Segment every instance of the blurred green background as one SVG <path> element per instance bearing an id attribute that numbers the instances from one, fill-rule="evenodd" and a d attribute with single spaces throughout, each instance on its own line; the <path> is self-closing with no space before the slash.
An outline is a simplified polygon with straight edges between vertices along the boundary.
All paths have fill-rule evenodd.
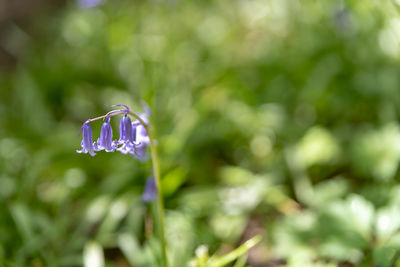
<path id="1" fill-rule="evenodd" d="M 0 266 L 157 266 L 160 256 L 160 246 L 154 227 L 154 204 L 146 205 L 140 200 L 144 184 L 151 171 L 151 162 L 142 163 L 120 153 L 99 153 L 93 158 L 86 154 L 74 153 L 80 146 L 79 128 L 86 119 L 104 114 L 115 104 L 125 104 L 139 112 L 142 99 L 148 103 L 154 114 L 167 212 L 167 234 L 171 267 L 196 266 L 196 258 L 207 250 L 209 255 L 227 253 L 256 234 L 262 236 L 262 242 L 235 266 L 383 266 L 400 266 L 400 180 L 398 166 L 400 158 L 400 130 L 398 121 L 400 113 L 400 1 L 227 0 L 207 1 L 138 1 L 118 0 L 99 3 L 81 0 L 52 3 L 38 0 L 36 9 L 17 13 L 28 6 L 3 3 L 0 37 L 0 205 Z M 98 138 L 101 122 L 92 123 L 94 139 Z M 118 135 L 118 119 L 113 119 L 114 137 Z"/>

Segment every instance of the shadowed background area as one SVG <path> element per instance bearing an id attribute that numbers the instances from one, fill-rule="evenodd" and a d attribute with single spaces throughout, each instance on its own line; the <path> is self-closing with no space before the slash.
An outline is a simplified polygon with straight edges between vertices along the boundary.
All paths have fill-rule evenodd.
<path id="1" fill-rule="evenodd" d="M 238 261 L 235 266 L 400 266 L 396 261 L 400 247 L 400 185 L 398 165 L 400 158 L 400 130 L 398 119 L 400 112 L 400 1 L 320 1 L 304 0 L 130 1 L 126 0 L 104 1 L 89 0 L 71 1 L 2 1 L 0 7 L 0 266 L 156 266 L 160 258 L 160 245 L 153 222 L 154 203 L 143 203 L 142 194 L 147 179 L 151 174 L 151 161 L 142 163 L 124 154 L 99 152 L 95 157 L 76 153 L 82 139 L 77 134 L 84 120 L 108 113 L 113 104 L 124 104 L 141 113 L 141 100 L 145 101 L 153 110 L 167 211 L 166 218 L 171 267 L 196 265 L 207 249 L 209 255 L 227 253 L 256 234 L 262 237 L 261 243 Z M 101 121 L 92 123 L 94 139 L 98 139 Z M 114 138 L 118 137 L 118 118 L 112 118 Z"/>

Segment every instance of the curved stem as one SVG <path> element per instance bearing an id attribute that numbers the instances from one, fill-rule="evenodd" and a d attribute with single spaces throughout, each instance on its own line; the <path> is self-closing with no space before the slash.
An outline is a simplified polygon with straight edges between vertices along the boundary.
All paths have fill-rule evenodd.
<path id="1" fill-rule="evenodd" d="M 93 118 L 86 120 L 80 129 L 78 135 L 79 136 L 81 132 L 84 125 L 97 120 L 104 119 L 105 119 L 122 114 L 126 114 L 128 110 L 129 113 L 129 109 L 127 110 L 114 110 L 109 112 L 105 115 Z"/>
<path id="2" fill-rule="evenodd" d="M 164 267 L 168 267 L 168 263 L 166 249 L 165 225 L 164 210 L 163 196 L 162 192 L 161 179 L 159 169 L 159 163 L 158 156 L 155 144 L 153 135 L 148 126 L 138 115 L 130 111 L 129 114 L 136 118 L 144 127 L 146 130 L 150 140 L 150 145 L 153 165 L 153 169 L 156 183 L 158 196 L 157 199 L 158 212 L 159 222 L 159 226 L 161 238 L 162 251 L 163 265 Z"/>

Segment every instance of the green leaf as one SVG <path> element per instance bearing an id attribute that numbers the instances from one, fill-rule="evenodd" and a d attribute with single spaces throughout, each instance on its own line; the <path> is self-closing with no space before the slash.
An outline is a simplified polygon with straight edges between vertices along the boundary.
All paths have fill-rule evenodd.
<path id="1" fill-rule="evenodd" d="M 217 257 L 213 258 L 210 259 L 208 266 L 213 267 L 217 267 L 224 266 L 232 262 L 242 256 L 261 241 L 261 237 L 260 236 L 256 236 L 248 240 L 240 246 L 234 250 L 222 256 Z"/>

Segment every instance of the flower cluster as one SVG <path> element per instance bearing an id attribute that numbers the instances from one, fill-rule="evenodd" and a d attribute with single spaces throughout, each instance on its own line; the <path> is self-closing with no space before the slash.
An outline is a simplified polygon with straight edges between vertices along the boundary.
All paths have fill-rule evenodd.
<path id="1" fill-rule="evenodd" d="M 126 109 L 112 111 L 103 116 L 93 119 L 87 120 L 82 126 L 80 132 L 82 132 L 82 141 L 81 143 L 82 149 L 75 152 L 80 153 L 88 153 L 92 156 L 95 156 L 97 151 L 105 150 L 107 152 L 111 152 L 118 151 L 124 154 L 129 154 L 141 160 L 145 160 L 147 147 L 150 145 L 150 140 L 145 127 L 142 122 L 148 125 L 148 115 L 145 113 L 138 115 L 142 121 L 136 120 L 132 122 L 128 115 L 130 111 L 128 107 L 124 106 Z M 120 114 L 124 114 L 120 121 L 119 130 L 120 135 L 118 140 L 113 140 L 112 132 L 112 128 L 110 123 L 111 117 Z M 96 142 L 93 142 L 91 125 L 89 124 L 93 121 L 101 118 L 105 119 L 101 128 L 100 135 Z"/>

